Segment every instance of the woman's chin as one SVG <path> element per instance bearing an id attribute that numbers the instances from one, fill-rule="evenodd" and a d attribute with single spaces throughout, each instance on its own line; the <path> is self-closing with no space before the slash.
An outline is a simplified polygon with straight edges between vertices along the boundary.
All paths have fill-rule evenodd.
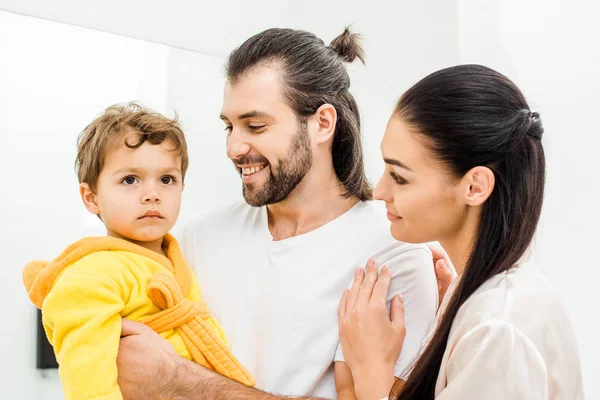
<path id="1" fill-rule="evenodd" d="M 409 231 L 403 227 L 398 226 L 400 223 L 392 223 L 390 229 L 391 235 L 395 240 L 406 243 L 413 244 L 419 244 L 428 242 L 427 238 L 423 237 L 420 235 L 416 235 L 412 232 Z"/>

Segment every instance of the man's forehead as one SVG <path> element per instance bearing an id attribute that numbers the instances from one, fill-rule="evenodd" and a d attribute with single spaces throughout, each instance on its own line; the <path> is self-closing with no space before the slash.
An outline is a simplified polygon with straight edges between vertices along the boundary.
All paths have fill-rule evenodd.
<path id="1" fill-rule="evenodd" d="M 284 97 L 280 76 L 269 68 L 263 68 L 246 74 L 242 78 L 233 82 L 229 81 L 226 84 L 224 89 L 223 106 L 221 112 L 221 119 L 226 119 L 230 120 L 254 117 L 274 117 L 282 107 L 288 107 L 287 102 Z"/>

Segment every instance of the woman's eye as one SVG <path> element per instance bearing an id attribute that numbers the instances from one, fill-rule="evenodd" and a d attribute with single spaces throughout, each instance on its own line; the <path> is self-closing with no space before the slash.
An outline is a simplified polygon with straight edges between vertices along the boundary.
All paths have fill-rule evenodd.
<path id="1" fill-rule="evenodd" d="M 137 178 L 136 178 L 133 176 L 125 176 L 127 177 L 123 178 L 122 183 L 124 183 L 127 185 L 132 185 L 137 182 Z"/>
<path id="2" fill-rule="evenodd" d="M 391 172 L 390 175 L 394 180 L 397 184 L 402 185 L 406 184 L 407 182 L 406 180 L 395 173 L 393 172 Z"/>

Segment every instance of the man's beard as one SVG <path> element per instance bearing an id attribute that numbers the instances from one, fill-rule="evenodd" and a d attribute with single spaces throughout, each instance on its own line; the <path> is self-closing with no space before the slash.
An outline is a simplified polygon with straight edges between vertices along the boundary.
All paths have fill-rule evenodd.
<path id="1" fill-rule="evenodd" d="M 310 141 L 305 125 L 301 124 L 295 136 L 285 159 L 278 159 L 278 168 L 274 171 L 272 165 L 268 165 L 270 174 L 265 183 L 260 188 L 255 184 L 243 184 L 243 194 L 246 201 L 249 205 L 257 207 L 277 203 L 285 200 L 303 179 L 310 169 L 312 165 L 312 151 L 310 147 Z"/>

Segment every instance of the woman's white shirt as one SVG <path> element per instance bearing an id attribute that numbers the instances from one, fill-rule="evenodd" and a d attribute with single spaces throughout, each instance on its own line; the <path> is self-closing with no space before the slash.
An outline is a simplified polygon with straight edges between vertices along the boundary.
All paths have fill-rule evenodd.
<path id="1" fill-rule="evenodd" d="M 462 305 L 453 322 L 436 384 L 435 395 L 437 400 L 462 399 L 556 400 L 583 400 L 583 387 L 578 348 L 572 328 L 563 305 L 553 288 L 533 264 L 525 262 L 489 279 Z M 457 285 L 453 284 L 448 291 L 440 308 L 439 317 Z"/>

